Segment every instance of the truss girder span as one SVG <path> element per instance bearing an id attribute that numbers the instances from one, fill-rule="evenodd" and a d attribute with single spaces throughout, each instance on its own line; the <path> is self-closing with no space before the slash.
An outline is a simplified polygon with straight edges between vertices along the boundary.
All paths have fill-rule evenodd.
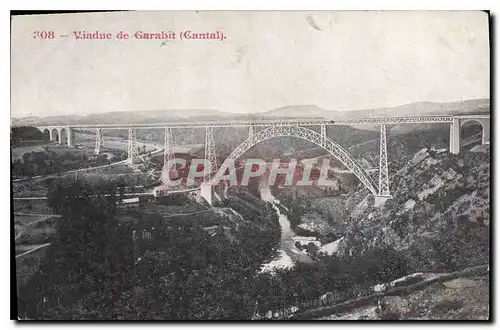
<path id="1" fill-rule="evenodd" d="M 489 119 L 489 115 L 451 116 L 444 115 L 440 116 L 430 115 L 428 116 L 392 117 L 345 118 L 347 119 L 304 118 L 296 119 L 272 119 L 250 120 L 205 121 L 196 121 L 168 122 L 149 124 L 131 124 L 127 125 L 106 123 L 94 124 L 71 125 L 71 128 L 95 128 L 118 129 L 123 129 L 131 127 L 138 128 L 157 128 L 164 129 L 165 127 L 176 128 L 237 127 L 247 127 L 251 126 L 258 127 L 281 126 L 300 125 L 305 126 L 322 125 L 344 125 L 365 124 L 369 125 L 425 123 L 453 123 L 453 120 L 458 118 L 469 119 L 473 118 L 478 119 L 484 118 Z M 59 129 L 63 126 L 44 126 L 39 129 L 45 128 L 50 129 L 54 128 Z"/>

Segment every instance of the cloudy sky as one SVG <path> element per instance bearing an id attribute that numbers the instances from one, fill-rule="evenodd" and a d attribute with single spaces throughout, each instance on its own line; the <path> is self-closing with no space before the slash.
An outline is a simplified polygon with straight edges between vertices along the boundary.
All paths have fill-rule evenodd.
<path id="1" fill-rule="evenodd" d="M 480 12 L 129 12 L 16 17 L 12 23 L 11 89 L 13 117 L 92 113 L 123 110 L 160 109 L 213 109 L 229 112 L 260 112 L 287 105 L 313 104 L 329 110 L 348 110 L 392 106 L 419 101 L 433 101 L 440 102 L 489 97 L 489 48 L 487 15 Z M 177 36 L 182 31 L 204 32 L 221 31 L 228 37 L 224 41 L 208 40 L 172 40 L 168 42 L 157 40 L 76 40 L 71 34 L 78 30 L 117 33 L 122 30 L 128 32 L 176 32 Z M 56 39 L 41 40 L 34 31 L 55 31 Z"/>

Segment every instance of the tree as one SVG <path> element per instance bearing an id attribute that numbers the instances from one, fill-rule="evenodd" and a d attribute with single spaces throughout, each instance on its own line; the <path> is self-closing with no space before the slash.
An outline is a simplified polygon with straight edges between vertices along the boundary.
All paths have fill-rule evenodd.
<path id="1" fill-rule="evenodd" d="M 108 306 L 119 294 L 120 289 L 127 280 L 133 260 L 133 247 L 130 232 L 127 228 L 118 222 L 115 216 L 116 204 L 116 187 L 100 181 L 94 186 L 69 178 L 62 178 L 55 181 L 49 192 L 48 203 L 56 213 L 62 214 L 62 219 L 59 223 L 57 230 L 57 236 L 53 244 L 54 248 L 48 259 L 50 261 L 45 270 L 51 275 L 51 282 L 63 285 L 80 285 L 79 294 L 87 294 L 94 292 L 104 293 L 103 300 L 96 303 Z"/>

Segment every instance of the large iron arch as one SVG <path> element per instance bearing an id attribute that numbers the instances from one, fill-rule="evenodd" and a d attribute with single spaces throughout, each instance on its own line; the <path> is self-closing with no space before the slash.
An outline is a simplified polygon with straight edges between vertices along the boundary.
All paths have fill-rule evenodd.
<path id="1" fill-rule="evenodd" d="M 336 158 L 350 170 L 369 190 L 372 194 L 377 195 L 378 191 L 377 186 L 369 175 L 353 157 L 343 148 L 331 139 L 305 127 L 292 125 L 293 126 L 273 126 L 254 133 L 237 147 L 233 151 L 224 162 L 218 171 L 228 168 L 229 163 L 234 161 L 251 148 L 259 143 L 272 138 L 277 137 L 287 136 L 299 138 L 309 141 L 323 148 Z"/>

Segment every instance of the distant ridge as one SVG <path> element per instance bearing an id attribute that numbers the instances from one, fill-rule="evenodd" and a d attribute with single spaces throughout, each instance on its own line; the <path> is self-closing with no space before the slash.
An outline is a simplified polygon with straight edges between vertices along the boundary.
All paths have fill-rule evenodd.
<path id="1" fill-rule="evenodd" d="M 336 111 L 323 109 L 315 105 L 309 105 L 287 106 L 268 111 L 262 114 L 266 116 L 283 116 L 304 117 L 324 117 L 329 119 L 351 117 L 363 117 L 378 116 L 382 117 L 397 116 L 409 116 L 447 114 L 463 114 L 475 112 L 481 112 L 490 113 L 490 99 L 474 99 L 461 101 L 441 103 L 433 102 L 417 102 L 398 106 L 382 108 L 358 110 Z"/>

